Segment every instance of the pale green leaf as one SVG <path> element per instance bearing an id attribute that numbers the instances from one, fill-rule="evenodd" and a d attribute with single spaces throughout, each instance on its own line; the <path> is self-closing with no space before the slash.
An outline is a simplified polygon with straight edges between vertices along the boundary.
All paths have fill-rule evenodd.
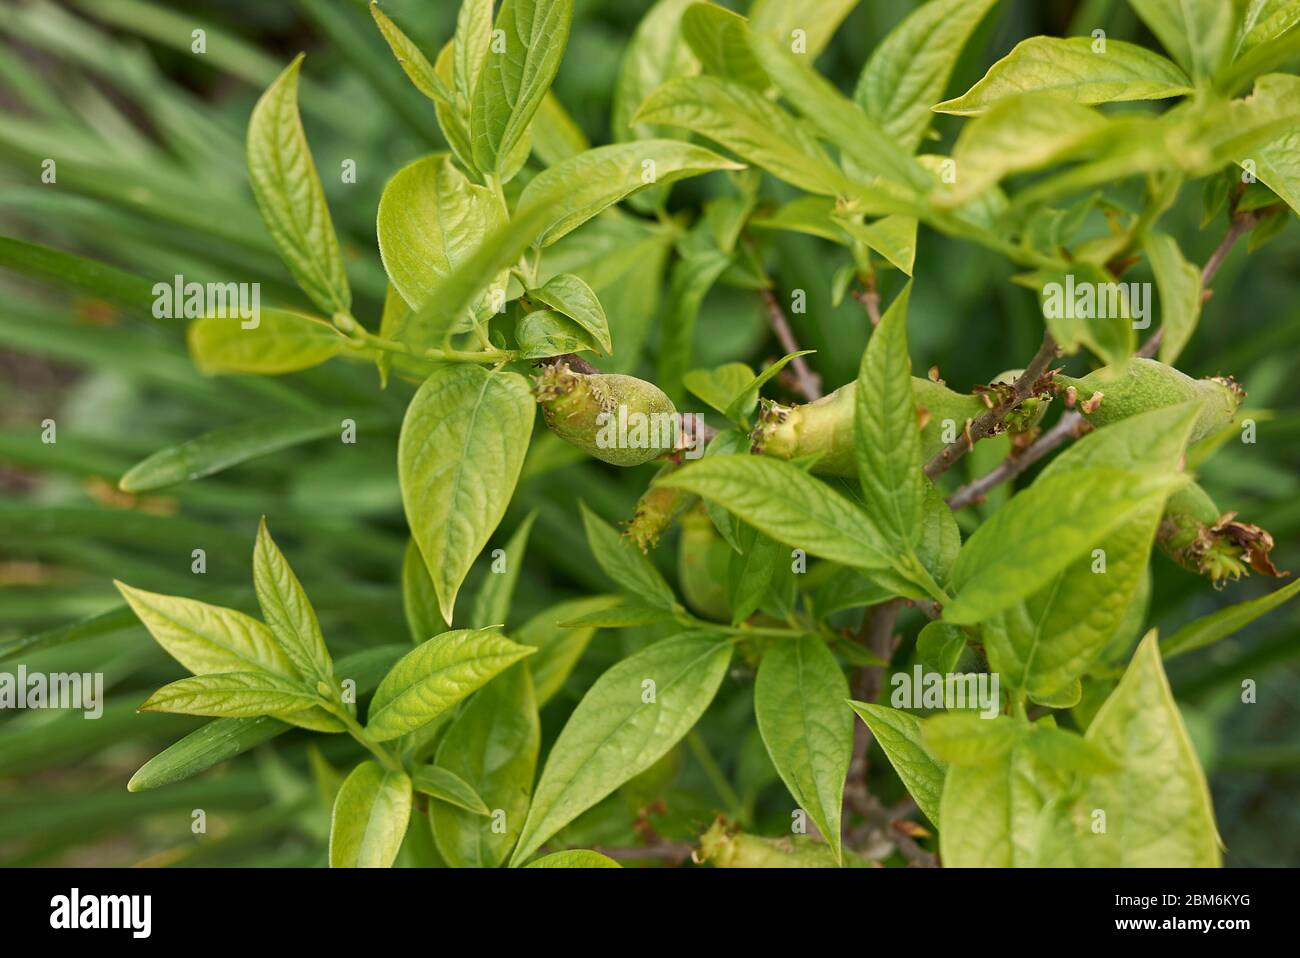
<path id="1" fill-rule="evenodd" d="M 570 716 L 549 754 L 511 862 L 515 866 L 527 860 L 549 837 L 626 782 L 652 766 L 693 727 L 712 700 L 725 675 L 732 653 L 732 644 L 708 635 L 688 634 L 657 642 L 608 669 L 592 686 Z"/>
<path id="2" fill-rule="evenodd" d="M 388 17 L 381 11 L 376 0 L 371 0 L 370 13 L 395 58 L 410 81 L 421 93 L 434 102 L 453 103 L 453 95 L 437 74 L 433 66 L 414 42 Z M 476 4 L 466 3 L 467 8 Z"/>
<path id="3" fill-rule="evenodd" d="M 771 85 L 767 74 L 750 49 L 749 27 L 746 18 L 712 2 L 692 2 L 681 16 L 681 34 L 708 74 L 733 80 L 760 91 L 766 90 Z"/>
<path id="4" fill-rule="evenodd" d="M 255 326 L 252 319 L 242 321 L 236 318 L 206 317 L 194 320 L 187 329 L 187 344 L 195 363 L 203 373 L 250 373 L 273 375 L 297 371 L 318 365 L 346 350 L 349 342 L 332 325 L 316 317 L 290 310 L 261 307 Z"/>
<path id="5" fill-rule="evenodd" d="M 515 588 L 521 570 L 530 533 L 536 518 L 536 512 L 530 512 L 520 523 L 499 557 L 494 554 L 488 572 L 475 596 L 470 618 L 470 625 L 475 628 L 485 628 L 506 624 Z M 499 560 L 503 567 L 499 572 L 497 566 Z"/>
<path id="6" fill-rule="evenodd" d="M 492 678 L 520 659 L 533 653 L 533 648 L 518 645 L 498 632 L 490 630 L 455 630 L 432 638 L 418 646 L 396 663 L 380 683 L 370 703 L 366 728 L 368 734 L 377 741 L 386 741 L 425 725 L 484 685 Z"/>
<path id="7" fill-rule="evenodd" d="M 292 721 L 292 714 L 316 706 L 317 700 L 313 692 L 295 679 L 289 679 L 267 672 L 231 672 L 196 675 L 169 684 L 156 691 L 139 707 L 140 711 L 154 711 L 220 717 L 253 717 L 269 715 Z"/>
<path id="8" fill-rule="evenodd" d="M 382 868 L 391 867 L 402 844 L 411 812 L 412 794 L 410 779 L 403 772 L 386 770 L 373 761 L 366 761 L 357 766 L 341 785 L 333 806 L 329 846 L 329 863 L 331 868 L 352 867 Z"/>
<path id="9" fill-rule="evenodd" d="M 399 439 L 398 472 L 408 524 L 430 571 L 444 620 L 450 624 L 456 596 L 473 562 L 504 515 L 522 467 L 535 415 L 535 405 L 526 380 L 516 373 L 490 373 L 476 365 L 462 364 L 442 368 L 430 375 L 409 404 Z"/>
<path id="10" fill-rule="evenodd" d="M 929 753 L 922 743 L 921 730 L 922 720 L 910 713 L 880 705 L 854 701 L 849 703 L 871 731 L 918 807 L 933 824 L 938 824 L 940 802 L 947 766 Z"/>
<path id="11" fill-rule="evenodd" d="M 699 72 L 700 65 L 685 41 L 681 29 L 684 11 L 694 0 L 657 0 L 642 17 L 624 51 L 613 93 L 611 124 L 613 137 L 616 142 L 665 137 L 669 132 L 664 127 L 633 121 L 637 110 L 649 95 L 663 83 L 675 77 L 694 75 Z M 662 202 L 663 191 L 652 191 L 652 195 Z"/>
<path id="12" fill-rule="evenodd" d="M 857 4 L 859 0 L 803 0 L 796 2 L 789 0 L 754 0 L 750 8 L 750 20 L 754 31 L 763 33 L 792 46 L 797 43 L 802 54 L 806 54 L 810 60 L 817 57 L 826 46 L 840 24 Z"/>
<path id="13" fill-rule="evenodd" d="M 519 144 L 558 70 L 567 41 L 572 18 L 572 0 L 504 0 L 495 20 L 495 29 L 504 39 L 504 50 L 497 51 L 490 44 L 481 64 L 471 102 L 469 126 L 475 165 L 482 171 L 501 173 L 507 166 L 507 158 Z"/>
<path id="14" fill-rule="evenodd" d="M 1204 647 L 1229 636 L 1300 593 L 1300 579 L 1258 598 L 1226 607 L 1191 622 L 1170 635 L 1160 643 L 1162 653 L 1165 659 Z"/>
<path id="15" fill-rule="evenodd" d="M 292 275 L 314 303 L 328 314 L 350 310 L 351 294 L 332 221 L 299 116 L 297 102 L 298 76 L 303 57 L 300 53 L 258 100 L 250 118 L 247 141 L 247 161 L 250 181 L 257 204 L 269 232 Z"/>
<path id="16" fill-rule="evenodd" d="M 555 852 L 537 859 L 524 866 L 528 868 L 622 868 L 617 862 L 604 855 L 594 851 L 582 849 Z"/>
<path id="17" fill-rule="evenodd" d="M 903 146 L 914 152 L 923 140 L 931 121 L 931 105 L 941 97 L 967 39 L 997 0 L 932 0 L 919 6 L 896 26 L 872 52 L 859 78 L 854 96 L 857 103 Z"/>
<path id="18" fill-rule="evenodd" d="M 619 586 L 646 604 L 665 610 L 673 610 L 678 606 L 671 588 L 647 556 L 640 551 L 631 540 L 621 535 L 584 503 L 580 503 L 583 524 L 589 548 L 603 572 Z"/>
<path id="19" fill-rule="evenodd" d="M 479 816 L 489 816 L 491 812 L 475 789 L 459 776 L 447 769 L 437 766 L 424 765 L 416 768 L 412 777 L 413 788 L 419 792 Z"/>
<path id="20" fill-rule="evenodd" d="M 153 637 L 171 656 L 196 675 L 236 672 L 265 671 L 291 680 L 296 674 L 292 665 L 270 630 L 260 622 L 236 610 L 211 605 L 195 600 L 149 592 L 115 582 L 118 589 Z"/>
<path id="21" fill-rule="evenodd" d="M 1212 78 L 1224 64 L 1234 42 L 1237 19 L 1237 4 L 1220 0 L 1129 0 L 1129 4 L 1175 60 L 1197 80 Z"/>
<path id="22" fill-rule="evenodd" d="M 1084 37 L 1061 38 L 1040 36 L 1021 41 L 1008 55 L 993 65 L 982 79 L 963 95 L 934 106 L 936 112 L 976 116 L 1004 98 L 1026 93 L 1046 93 L 1066 101 L 1083 104 L 1160 99 L 1188 94 L 1193 90 L 1185 73 L 1169 60 L 1145 48 L 1119 40 Z"/>
<path id="23" fill-rule="evenodd" d="M 842 670 L 822 639 L 810 635 L 774 643 L 764 655 L 755 680 L 754 705 L 758 727 L 774 765 L 798 805 L 805 810 L 839 858 L 841 854 L 840 825 L 844 786 L 853 748 L 853 724 L 851 712 L 843 707 L 850 690 Z"/>
<path id="24" fill-rule="evenodd" d="M 516 338 L 520 359 L 539 359 L 586 351 L 597 352 L 598 344 L 588 332 L 567 316 L 554 310 L 534 310 L 521 317 L 516 326 Z"/>
<path id="25" fill-rule="evenodd" d="M 607 317 L 596 294 L 584 280 L 571 273 L 561 273 L 552 277 L 540 287 L 526 291 L 527 296 L 570 318 L 590 334 L 607 353 L 613 349 Z"/>
<path id="26" fill-rule="evenodd" d="M 1151 230 L 1144 239 L 1143 246 L 1151 265 L 1160 299 L 1163 335 L 1159 351 L 1159 360 L 1172 365 L 1189 341 L 1197 326 L 1202 306 L 1202 288 L 1200 270 L 1185 259 L 1176 240 L 1171 235 Z"/>
<path id="27" fill-rule="evenodd" d="M 296 575 L 270 535 L 264 517 L 260 520 L 253 558 L 253 581 L 264 619 L 299 675 L 306 681 L 331 681 L 333 677 L 333 664 L 312 605 Z"/>
<path id="28" fill-rule="evenodd" d="M 540 612 L 512 632 L 514 640 L 521 645 L 536 647 L 537 651 L 528 661 L 528 669 L 532 676 L 539 708 L 559 691 L 594 636 L 598 626 L 578 623 L 590 615 L 600 615 L 600 610 L 619 606 L 622 597 L 609 595 L 587 597 L 560 602 Z M 663 615 L 662 610 L 656 610 L 657 614 Z"/>

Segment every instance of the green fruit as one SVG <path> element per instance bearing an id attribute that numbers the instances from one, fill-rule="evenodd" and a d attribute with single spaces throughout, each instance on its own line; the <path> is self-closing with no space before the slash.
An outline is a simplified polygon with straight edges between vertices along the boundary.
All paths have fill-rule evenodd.
<path id="1" fill-rule="evenodd" d="M 710 620 L 728 622 L 731 617 L 731 609 L 726 587 L 730 557 L 733 550 L 719 535 L 702 506 L 696 506 L 681 516 L 678 561 L 679 588 L 688 605 L 699 615 Z"/>
<path id="2" fill-rule="evenodd" d="M 535 381 L 534 392 L 548 425 L 556 435 L 602 461 L 619 466 L 639 465 L 675 449 L 679 421 L 674 405 L 665 393 L 653 384 L 630 376 L 615 374 L 585 374 L 573 371 L 562 361 L 545 367 Z"/>
<path id="3" fill-rule="evenodd" d="M 1217 588 L 1226 580 L 1248 575 L 1251 567 L 1261 574 L 1277 577 L 1287 574 L 1278 571 L 1268 556 L 1274 544 L 1272 536 L 1260 527 L 1236 521 L 1236 512 L 1221 513 L 1209 495 L 1197 484 L 1191 483 L 1171 496 L 1167 502 L 1157 533 L 1157 545 L 1173 560 L 1190 571 L 1208 576 Z"/>
<path id="4" fill-rule="evenodd" d="M 661 535 L 681 513 L 699 501 L 699 497 L 684 490 L 667 486 L 651 485 L 636 503 L 633 517 L 627 525 L 625 533 L 644 553 L 656 546 Z M 669 462 L 657 475 L 656 479 L 678 468 Z"/>
<path id="5" fill-rule="evenodd" d="M 721 817 L 701 837 L 696 859 L 721 868 L 832 868 L 840 867 L 830 847 L 807 836 L 793 836 L 778 838 L 760 837 L 729 829 Z M 852 852 L 844 850 L 844 867 L 872 867 L 870 862 Z"/>
<path id="6" fill-rule="evenodd" d="M 764 402 L 759 424 L 751 435 L 752 451 L 785 459 L 817 454 L 821 456 L 811 471 L 818 474 L 850 477 L 856 475 L 854 422 L 856 383 L 850 383 L 812 403 L 788 407 L 772 402 Z M 945 446 L 945 421 L 950 421 L 951 438 L 960 435 L 967 421 L 983 414 L 988 408 L 980 397 L 953 392 L 942 384 L 913 376 L 913 393 L 922 435 L 922 455 L 928 459 Z"/>
<path id="7" fill-rule="evenodd" d="M 1137 357 L 1124 367 L 1107 366 L 1078 379 L 1058 374 L 1057 383 L 1062 390 L 1072 387 L 1076 392 L 1084 415 L 1094 426 L 1104 426 L 1142 412 L 1190 401 L 1199 401 L 1202 405 L 1190 439 L 1193 443 L 1230 423 L 1245 392 L 1232 378 L 1217 377 L 1197 380 L 1172 367 L 1155 360 Z M 1102 396 L 1098 402 L 1092 398 L 1099 392 Z M 1090 400 L 1097 402 L 1094 409 Z"/>

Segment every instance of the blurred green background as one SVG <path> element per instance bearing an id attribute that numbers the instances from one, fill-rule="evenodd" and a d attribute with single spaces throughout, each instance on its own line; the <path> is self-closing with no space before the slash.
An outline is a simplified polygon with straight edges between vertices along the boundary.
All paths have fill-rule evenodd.
<path id="1" fill-rule="evenodd" d="M 0 248 L 0 669 L 104 672 L 109 701 L 99 722 L 52 710 L 0 715 L 0 862 L 11 864 L 320 864 L 326 820 L 298 733 L 180 784 L 132 795 L 124 785 L 141 763 L 203 720 L 133 712 L 149 691 L 181 674 L 122 606 L 110 579 L 251 610 L 250 557 L 258 516 L 266 515 L 318 609 L 334 654 L 407 639 L 398 578 L 406 535 L 395 470 L 396 429 L 412 387 L 399 382 L 380 393 L 373 368 L 339 362 L 281 379 L 200 376 L 185 353 L 182 320 L 160 320 L 95 291 L 108 281 L 130 300 L 131 279 L 113 272 L 59 289 L 3 269 L 14 248 Z M 297 51 L 307 51 L 301 105 L 364 322 L 377 319 L 385 285 L 373 233 L 376 205 L 385 181 L 401 165 L 442 145 L 431 107 L 405 80 L 360 3 L 338 0 L 5 2 L 0 28 L 0 233 L 82 255 L 143 277 L 260 281 L 264 302 L 302 303 L 259 220 L 244 174 L 243 130 L 255 98 Z M 1300 864 L 1300 606 L 1285 606 L 1228 640 L 1170 663 L 1171 680 L 1208 769 L 1229 865 Z M 1245 385 L 1260 425 L 1257 445 L 1229 442 L 1200 472 L 1218 505 L 1272 531 L 1280 568 L 1300 566 L 1299 419 L 1300 233 L 1293 223 L 1256 253 L 1240 244 L 1223 267 L 1181 368 L 1195 376 L 1233 373 Z M 1032 293 L 1009 282 L 1014 267 L 995 254 L 921 231 L 909 325 L 915 368 L 936 366 L 955 389 L 986 381 L 1032 355 L 1043 330 Z M 758 829 L 786 806 L 752 726 L 749 674 L 740 666 L 690 745 L 571 825 L 571 840 L 628 843 L 630 813 L 647 798 L 669 796 L 658 830 L 684 837 L 708 824 L 715 801 L 709 745 Z M 654 469 L 618 470 L 578 458 L 555 442 L 535 441 L 520 489 L 497 538 L 502 543 L 528 510 L 539 511 L 511 623 L 563 598 L 610 589 L 591 561 L 576 517 L 579 496 L 611 520 L 626 519 Z M 791 319 L 829 389 L 853 378 L 869 327 L 857 302 L 830 305 L 831 278 L 845 254 L 813 237 L 780 234 L 766 254 L 779 288 L 808 290 L 809 312 Z M 203 479 L 136 498 L 116 491 L 117 478 L 150 453 L 225 425 L 294 416 L 316 425 L 317 438 Z M 610 99 L 624 48 L 649 4 L 635 0 L 581 0 L 555 92 L 595 144 L 610 142 Z M 1105 31 L 1155 47 L 1123 1 L 1004 0 L 974 35 L 949 88 L 964 91 L 1021 38 Z M 718 286 L 703 304 L 694 365 L 741 360 L 757 365 L 778 357 L 755 292 Z M 1221 606 L 1265 593 L 1276 583 L 1247 579 L 1218 592 L 1157 554 L 1149 623 L 1167 631 Z M 841 89 L 850 90 L 870 49 L 915 3 L 869 0 L 852 12 L 817 63 Z M 565 688 L 543 711 L 543 730 L 552 736 L 593 678 L 646 637 L 629 632 L 599 634 Z M 457 6 L 452 0 L 387 0 L 383 9 L 431 53 L 451 35 Z M 1221 220 L 1201 229 L 1200 184 L 1190 184 L 1164 222 L 1193 262 L 1203 262 L 1223 234 Z M 648 323 L 665 298 L 662 262 L 640 256 L 617 281 L 624 296 L 606 307 L 643 310 Z M 686 209 L 720 185 L 710 176 L 677 187 L 672 206 Z M 354 746 L 317 735 L 326 759 L 344 766 Z M 962 120 L 940 116 L 934 153 L 946 150 Z M 333 438 L 343 417 L 361 423 L 356 447 Z M 1258 682 L 1258 704 L 1239 703 L 1244 678 Z M 40 182 L 42 159 L 57 158 L 57 184 Z M 191 811 L 207 812 L 207 835 L 191 835 Z M 654 554 L 669 572 L 676 556 L 671 539 Z M 207 573 L 191 574 L 194 548 L 206 550 Z M 904 617 L 905 657 L 921 620 Z M 1136 186 L 1122 183 L 1112 198 L 1137 203 Z M 206 53 L 191 53 L 192 30 L 205 30 Z M 340 182 L 343 161 L 356 161 L 356 184 Z M 57 443 L 41 442 L 43 421 L 55 420 Z M 900 285 L 897 273 L 884 277 L 886 302 Z M 653 370 L 653 331 L 642 363 Z"/>

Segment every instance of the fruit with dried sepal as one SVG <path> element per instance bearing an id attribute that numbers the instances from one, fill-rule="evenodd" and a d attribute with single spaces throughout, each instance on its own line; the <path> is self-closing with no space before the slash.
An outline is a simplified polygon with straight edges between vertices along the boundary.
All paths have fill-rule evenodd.
<path id="1" fill-rule="evenodd" d="M 674 405 L 667 395 L 653 384 L 631 376 L 616 374 L 586 374 L 575 371 L 561 361 L 546 365 L 534 381 L 534 392 L 548 425 L 556 435 L 602 461 L 619 466 L 639 465 L 676 449 L 678 420 Z"/>
<path id="2" fill-rule="evenodd" d="M 1221 587 L 1227 579 L 1238 579 L 1252 568 L 1260 574 L 1281 578 L 1289 573 L 1276 569 L 1269 556 L 1274 544 L 1272 536 L 1261 527 L 1236 521 L 1236 512 L 1221 512 L 1212 499 L 1199 484 L 1190 483 L 1169 498 L 1157 532 L 1157 544 L 1167 555 L 1184 568 L 1210 578 L 1216 587 Z"/>

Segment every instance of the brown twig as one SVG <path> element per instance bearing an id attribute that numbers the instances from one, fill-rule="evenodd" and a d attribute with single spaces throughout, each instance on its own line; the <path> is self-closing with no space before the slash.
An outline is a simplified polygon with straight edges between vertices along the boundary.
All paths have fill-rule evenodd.
<path id="1" fill-rule="evenodd" d="M 945 500 L 950 508 L 955 511 L 983 501 L 988 491 L 997 485 L 1015 478 L 1049 452 L 1068 440 L 1077 436 L 1084 419 L 1079 413 L 1067 410 L 1056 424 L 1021 453 L 1009 457 L 987 474 L 958 488 Z"/>
<path id="2" fill-rule="evenodd" d="M 783 310 L 774 293 L 769 288 L 764 288 L 760 291 L 772 329 L 786 354 L 799 352 L 800 348 Z M 802 356 L 794 358 L 790 364 L 795 380 L 796 389 L 810 402 L 822 397 L 820 377 L 812 371 Z"/>
<path id="3" fill-rule="evenodd" d="M 1051 363 L 1057 356 L 1059 351 L 1056 343 L 1049 332 L 1045 332 L 1041 346 L 1024 371 L 1011 387 L 1010 396 L 1000 402 L 987 412 L 972 421 L 956 441 L 945 446 L 924 467 L 925 474 L 932 478 L 942 473 L 970 450 L 974 443 L 1000 431 L 1005 417 L 1014 407 L 1034 393 Z"/>
<path id="4" fill-rule="evenodd" d="M 873 328 L 880 324 L 882 317 L 880 309 L 881 300 L 876 283 L 876 275 L 873 267 L 865 277 L 861 277 L 863 290 L 852 290 L 853 297 L 862 304 L 867 313 Z"/>

